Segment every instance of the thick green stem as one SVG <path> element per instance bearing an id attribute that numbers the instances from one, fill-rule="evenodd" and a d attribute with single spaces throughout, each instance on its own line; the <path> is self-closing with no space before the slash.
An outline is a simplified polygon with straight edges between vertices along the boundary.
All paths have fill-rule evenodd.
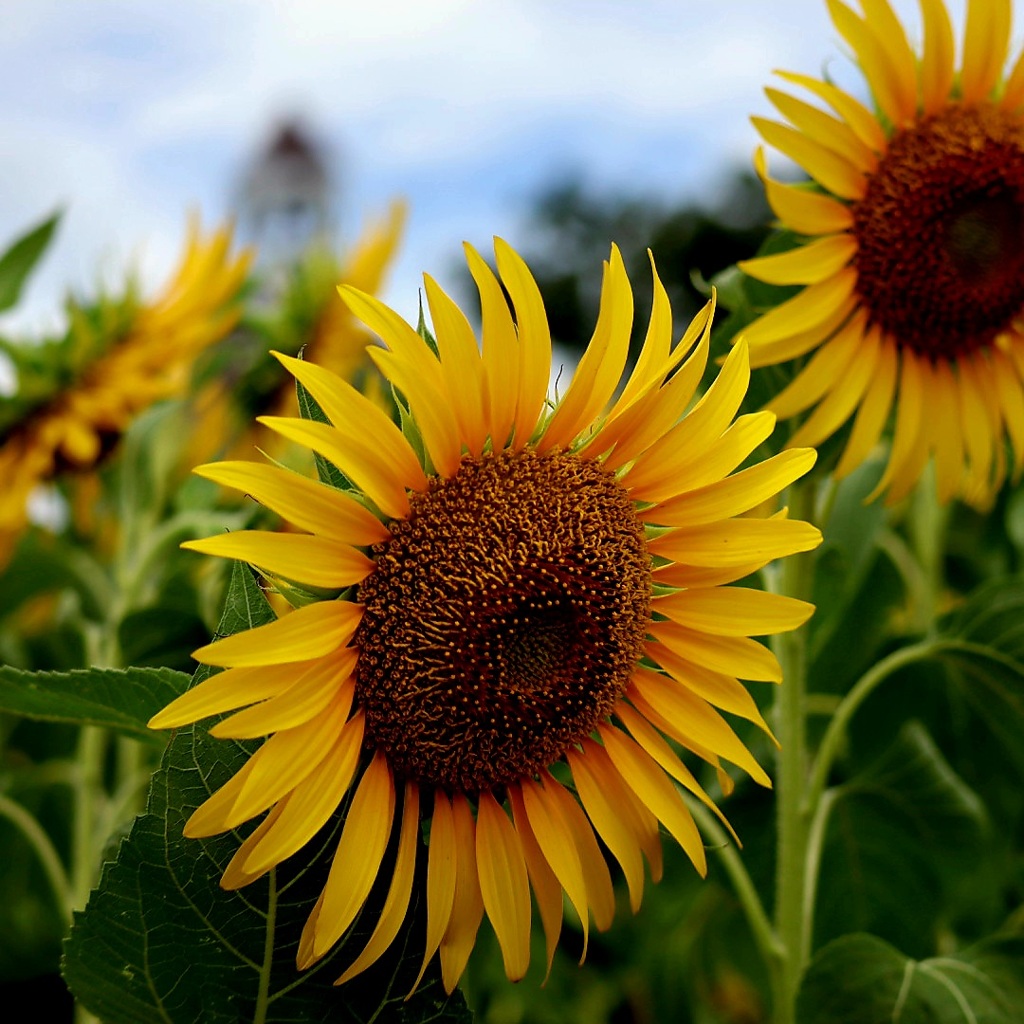
<path id="1" fill-rule="evenodd" d="M 776 775 L 777 855 L 775 922 L 776 932 L 785 952 L 773 974 L 774 1017 L 776 1024 L 792 1024 L 799 981 L 809 953 L 810 942 L 803 905 L 806 867 L 807 820 L 804 798 L 807 777 L 806 724 L 807 710 L 806 677 L 807 671 L 806 626 L 778 637 L 775 648 L 782 670 L 783 680 L 778 691 L 774 723 L 780 745 Z M 779 591 L 788 596 L 806 600 L 811 596 L 814 564 L 813 552 L 791 556 L 784 561 L 779 581 Z M 814 478 L 793 485 L 790 492 L 790 514 L 793 519 L 814 520 Z"/>
<path id="2" fill-rule="evenodd" d="M 98 853 L 97 844 L 97 821 L 102 818 L 107 798 L 102 778 L 109 737 L 107 731 L 97 726 L 83 726 L 80 732 L 76 764 L 76 775 L 73 788 L 74 811 L 71 858 L 71 892 L 74 909 L 83 909 L 93 884 Z"/>

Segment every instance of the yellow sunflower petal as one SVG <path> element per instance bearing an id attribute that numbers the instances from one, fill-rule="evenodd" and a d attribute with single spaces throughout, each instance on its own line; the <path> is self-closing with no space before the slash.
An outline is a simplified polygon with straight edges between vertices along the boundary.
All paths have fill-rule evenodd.
<path id="1" fill-rule="evenodd" d="M 183 827 L 183 834 L 188 838 L 201 838 L 215 835 L 225 830 L 223 824 L 243 787 L 253 771 L 253 762 L 251 758 L 225 783 L 194 811 Z"/>
<path id="2" fill-rule="evenodd" d="M 887 0 L 861 0 L 866 22 L 883 49 L 898 82 L 902 103 L 909 104 L 908 115 L 912 116 L 916 109 L 916 93 L 918 62 L 901 23 Z"/>
<path id="3" fill-rule="evenodd" d="M 920 0 L 924 33 L 923 50 L 920 68 L 920 89 L 924 116 L 934 115 L 949 103 L 954 78 L 955 50 L 954 35 L 944 0 Z"/>
<path id="4" fill-rule="evenodd" d="M 549 975 L 561 930 L 564 911 L 562 888 L 547 861 L 532 830 L 522 797 L 521 787 L 512 784 L 508 789 L 516 830 L 519 837 L 530 881 L 535 895 L 545 937 L 547 963 L 545 981 Z"/>
<path id="5" fill-rule="evenodd" d="M 354 679 L 352 675 L 357 659 L 357 650 L 350 648 L 344 648 L 339 651 L 315 661 L 307 672 L 285 691 L 222 720 L 210 729 L 210 734 L 219 738 L 254 738 L 294 727 L 308 721 L 323 710 L 337 695 L 342 697 L 339 715 L 343 720 L 347 718 L 354 693 Z"/>
<path id="6" fill-rule="evenodd" d="M 396 790 L 385 756 L 377 752 L 355 790 L 323 893 L 324 900 L 316 922 L 312 953 L 318 959 L 337 941 L 350 925 L 366 900 L 377 876 L 392 828 Z"/>
<path id="7" fill-rule="evenodd" d="M 888 147 L 888 140 L 876 114 L 849 94 L 828 82 L 822 81 L 807 75 L 785 71 L 775 71 L 777 75 L 784 80 L 804 88 L 830 105 L 869 150 L 876 153 L 884 153 Z"/>
<path id="8" fill-rule="evenodd" d="M 229 461 L 198 466 L 192 471 L 198 475 L 246 493 L 299 528 L 331 539 L 358 546 L 366 546 L 386 540 L 389 536 L 388 528 L 362 505 L 336 489 L 302 476 L 285 468 L 244 461 Z"/>
<path id="9" fill-rule="evenodd" d="M 652 881 L 657 882 L 662 878 L 663 856 L 658 821 L 647 807 L 628 786 L 613 764 L 604 747 L 587 736 L 581 743 L 582 756 L 586 761 L 587 769 L 594 777 L 598 786 L 616 810 L 620 820 L 630 831 L 647 859 Z"/>
<path id="10" fill-rule="evenodd" d="M 992 375 L 994 379 L 1001 410 L 1011 438 L 1014 453 L 1015 471 L 1019 473 L 1024 464 L 1024 393 L 1020 379 L 1007 355 L 996 347 L 990 351 L 993 362 Z"/>
<path id="11" fill-rule="evenodd" d="M 810 407 L 844 378 L 847 369 L 855 358 L 864 341 L 865 315 L 859 312 L 830 339 L 817 350 L 807 364 L 783 390 L 771 400 L 767 407 L 781 419 L 786 419 Z"/>
<path id="12" fill-rule="evenodd" d="M 686 469 L 688 483 L 696 489 L 720 480 L 730 474 L 771 436 L 777 419 L 773 413 L 763 410 L 738 417 L 728 429 L 705 449 L 704 457 L 688 463 Z"/>
<path id="13" fill-rule="evenodd" d="M 613 764 L 628 786 L 661 822 L 686 853 L 699 873 L 704 877 L 707 869 L 703 843 L 691 816 L 680 796 L 659 766 L 638 744 L 616 728 L 600 723 L 598 727 L 598 734 Z"/>
<path id="14" fill-rule="evenodd" d="M 466 244 L 464 248 L 469 269 L 479 292 L 482 317 L 482 355 L 486 388 L 485 407 L 488 415 L 490 435 L 495 448 L 504 447 L 515 423 L 520 365 L 516 330 L 501 286 L 491 270 L 472 246 Z"/>
<path id="15" fill-rule="evenodd" d="M 1024 102 L 1024 51 L 1022 51 L 1015 62 L 1007 78 L 1002 96 L 999 101 L 1000 106 L 1012 112 L 1017 111 Z M 940 0 L 931 0 L 936 3 Z"/>
<path id="16" fill-rule="evenodd" d="M 401 829 L 395 865 L 389 890 L 375 928 L 362 952 L 334 983 L 340 985 L 361 973 L 380 958 L 397 936 L 406 917 L 414 879 L 416 858 L 419 841 L 419 794 L 417 784 L 407 780 L 405 787 Z"/>
<path id="17" fill-rule="evenodd" d="M 413 994 L 421 981 L 430 960 L 439 947 L 451 920 L 456 886 L 457 862 L 457 844 L 451 804 L 446 794 L 439 788 L 435 790 L 428 855 L 428 862 L 426 886 L 427 920 L 425 948 L 420 970 L 407 998 Z"/>
<path id="18" fill-rule="evenodd" d="M 821 109 L 782 91 L 767 86 L 765 92 L 769 100 L 788 121 L 807 136 L 816 140 L 843 158 L 856 169 L 867 176 L 877 169 L 878 160 L 875 153 L 852 129 L 845 121 L 836 118 Z"/>
<path id="19" fill-rule="evenodd" d="M 483 791 L 479 798 L 477 825 L 477 861 L 482 899 L 501 948 L 506 976 L 513 981 L 521 980 L 528 968 L 530 952 L 531 911 L 529 881 L 521 843 L 515 828 L 489 791 Z"/>
<path id="20" fill-rule="evenodd" d="M 833 388 L 818 404 L 814 411 L 792 436 L 789 442 L 796 446 L 810 446 L 819 445 L 841 427 L 855 411 L 866 389 L 870 386 L 880 353 L 880 344 L 877 333 L 869 331 L 863 338 L 856 358 L 844 376 L 837 380 Z"/>
<path id="21" fill-rule="evenodd" d="M 713 751 L 744 770 L 759 784 L 770 787 L 770 779 L 724 718 L 705 700 L 688 688 L 662 675 L 643 668 L 634 673 L 627 695 L 644 714 L 649 708 L 666 720 L 672 727 L 671 737 L 686 747 L 694 740 L 700 746 Z"/>
<path id="22" fill-rule="evenodd" d="M 353 635 L 362 616 L 362 607 L 347 601 L 322 601 L 294 610 L 281 619 L 216 641 L 193 652 L 193 658 L 203 663 L 227 668 L 282 664 L 321 657 L 347 644 Z"/>
<path id="23" fill-rule="evenodd" d="M 451 918 L 440 947 L 442 978 L 446 993 L 451 994 L 463 973 L 474 945 L 484 909 L 481 895 L 476 862 L 476 825 L 473 813 L 465 796 L 456 793 L 453 798 L 453 819 L 456 843 L 456 883 Z"/>
<path id="24" fill-rule="evenodd" d="M 813 284 L 832 277 L 848 264 L 857 251 L 858 243 L 852 235 L 844 233 L 825 237 L 786 252 L 738 262 L 737 266 L 748 275 L 765 282 L 778 285 Z"/>
<path id="25" fill-rule="evenodd" d="M 668 361 L 672 351 L 672 317 L 669 298 L 657 272 L 652 255 L 648 249 L 653 281 L 652 308 L 645 340 L 633 371 L 609 415 L 610 422 L 653 383 L 660 383 L 673 364 Z M 686 340 L 692 345 L 700 331 L 694 327 L 713 303 L 708 303 L 690 325 L 676 350 L 680 358 L 688 351 Z"/>
<path id="26" fill-rule="evenodd" d="M 550 793 L 532 779 L 524 778 L 519 786 L 530 828 L 548 864 L 564 890 L 580 921 L 583 933 L 583 946 L 580 963 L 585 960 L 589 936 L 588 894 L 579 854 L 568 824 Z"/>
<path id="27" fill-rule="evenodd" d="M 835 472 L 837 478 L 843 478 L 864 462 L 878 442 L 889 415 L 895 391 L 898 366 L 897 347 L 884 338 L 881 345 L 874 378 L 869 384 L 860 405 L 848 440 Z"/>
<path id="28" fill-rule="evenodd" d="M 784 124 L 761 117 L 752 117 L 751 121 L 764 140 L 799 165 L 817 182 L 829 192 L 842 199 L 854 201 L 863 197 L 867 187 L 866 175 L 847 159 L 796 129 Z"/>
<path id="29" fill-rule="evenodd" d="M 856 270 L 848 267 L 830 279 L 811 285 L 765 314 L 741 333 L 740 337 L 746 340 L 751 349 L 751 366 L 765 365 L 756 358 L 756 348 L 771 342 L 790 339 L 807 331 L 809 339 L 808 344 L 799 351 L 792 351 L 791 356 L 802 354 L 815 345 L 842 323 L 849 311 L 848 300 L 852 298 L 857 279 Z M 810 333 L 823 325 L 829 325 L 826 334 L 818 335 Z M 845 313 L 840 316 L 837 312 L 845 309 Z"/>
<path id="30" fill-rule="evenodd" d="M 645 451 L 662 437 L 679 419 L 694 395 L 706 368 L 709 350 L 711 317 L 705 321 L 702 337 L 697 347 L 668 382 L 654 394 L 637 402 L 597 436 L 596 443 L 601 447 L 614 441 L 615 447 L 605 464 L 611 469 L 618 469 Z"/>
<path id="31" fill-rule="evenodd" d="M 993 462 L 994 439 L 986 407 L 989 399 L 977 375 L 973 361 L 969 359 L 963 359 L 958 364 L 960 407 L 960 418 L 967 451 L 969 472 L 978 480 L 987 483 Z"/>
<path id="32" fill-rule="evenodd" d="M 795 480 L 806 474 L 814 465 L 817 453 L 812 449 L 790 449 L 726 478 L 671 498 L 640 513 L 645 522 L 666 526 L 694 527 L 727 519 L 746 512 L 779 493 Z"/>
<path id="33" fill-rule="evenodd" d="M 649 655 L 671 675 L 690 686 L 698 674 L 693 671 L 693 666 L 705 670 L 704 676 L 710 675 L 716 683 L 725 686 L 724 680 L 734 677 L 758 681 L 781 682 L 781 672 L 776 658 L 767 647 L 750 638 L 712 636 L 692 631 L 673 623 L 654 623 L 649 631 L 660 643 L 648 646 Z M 718 706 L 724 706 L 721 697 L 708 690 L 701 693 Z"/>
<path id="34" fill-rule="evenodd" d="M 1010 33 L 1012 6 L 1011 0 L 968 0 L 960 85 L 961 96 L 963 104 L 974 104 L 986 98 L 1000 78 L 1006 56 Z"/>
<path id="35" fill-rule="evenodd" d="M 483 407 L 483 366 L 473 329 L 460 309 L 430 275 L 424 274 L 424 284 L 442 365 L 449 380 L 459 382 L 459 386 L 449 389 L 463 444 L 472 456 L 478 456 L 483 450 L 488 434 L 488 428 Z"/>
<path id="36" fill-rule="evenodd" d="M 678 491 L 678 481 L 681 470 L 700 458 L 708 444 L 720 437 L 732 421 L 745 395 L 749 381 L 749 363 L 746 345 L 741 340 L 729 353 L 719 375 L 687 416 L 641 455 L 625 475 L 626 484 L 639 500 L 659 501 Z"/>
<path id="37" fill-rule="evenodd" d="M 717 807 L 690 771 L 683 763 L 665 740 L 637 709 L 620 700 L 614 713 L 626 728 L 634 740 L 659 766 L 666 773 L 709 808 L 720 814 Z"/>
<path id="38" fill-rule="evenodd" d="M 613 922 L 615 910 L 615 896 L 610 874 L 603 854 L 598 843 L 592 826 L 578 803 L 550 773 L 546 771 L 541 773 L 544 788 L 560 811 L 569 828 L 570 834 L 578 852 L 586 886 L 588 902 L 598 931 L 606 931 Z"/>
<path id="39" fill-rule="evenodd" d="M 280 576 L 316 587 L 339 589 L 361 582 L 373 570 L 373 562 L 356 548 L 330 539 L 310 535 L 269 533 L 261 530 L 240 530 L 181 544 L 183 548 L 205 554 L 243 561 L 256 565 L 272 576 Z"/>
<path id="40" fill-rule="evenodd" d="M 682 591 L 656 598 L 654 609 L 671 621 L 690 629 L 717 636 L 741 636 L 764 635 L 793 630 L 804 624 L 814 612 L 814 604 L 783 595 L 741 587 L 729 587 L 703 591 Z"/>
<path id="41" fill-rule="evenodd" d="M 277 732 L 264 743 L 248 762 L 251 767 L 245 783 L 224 820 L 224 829 L 233 828 L 259 814 L 296 787 L 319 764 L 329 755 L 345 720 L 351 702 L 339 693 L 318 717 L 295 727 Z"/>
<path id="42" fill-rule="evenodd" d="M 930 426 L 934 439 L 937 490 L 940 502 L 948 502 L 959 493 L 964 473 L 963 441 L 959 416 L 942 414 L 924 418 L 925 424 Z M 958 406 L 957 386 L 949 366 L 943 362 L 930 369 L 930 380 L 925 381 L 925 393 L 934 397 L 935 408 L 939 410 L 955 410 Z M 929 367 L 925 361 L 921 368 L 927 371 Z"/>
<path id="43" fill-rule="evenodd" d="M 922 418 L 924 414 L 924 399 L 921 373 L 915 355 L 905 348 L 900 355 L 900 370 L 898 400 L 896 404 L 896 418 L 891 452 L 888 463 L 881 479 L 868 500 L 873 500 L 894 483 L 904 486 L 908 481 L 906 469 L 922 431 Z"/>
<path id="44" fill-rule="evenodd" d="M 847 230 L 853 225 L 853 218 L 850 208 L 831 197 L 804 187 L 797 187 L 776 181 L 768 176 L 764 147 L 759 147 L 755 153 L 755 168 L 765 187 L 767 200 L 775 214 L 784 225 L 799 233 L 810 235 L 824 235 Z"/>
<path id="45" fill-rule="evenodd" d="M 740 580 L 760 570 L 771 559 L 767 559 L 725 567 L 694 566 L 683 563 L 672 563 L 655 569 L 651 581 L 658 586 L 685 588 L 717 587 Z"/>
<path id="46" fill-rule="evenodd" d="M 446 476 L 453 475 L 459 464 L 461 449 L 456 420 L 440 363 L 417 332 L 400 316 L 376 298 L 343 284 L 338 291 L 355 314 L 383 339 L 389 351 L 371 347 L 369 354 L 388 379 L 402 391 L 409 403 L 434 466 Z"/>
<path id="47" fill-rule="evenodd" d="M 387 462 L 393 466 L 395 474 L 405 487 L 418 490 L 426 487 L 426 478 L 415 454 L 405 437 L 387 414 L 351 384 L 317 364 L 274 352 L 274 356 L 309 392 L 333 424 L 345 434 L 373 438 L 374 446 L 387 454 Z"/>
<path id="48" fill-rule="evenodd" d="M 590 766 L 587 756 L 579 754 L 575 748 L 570 747 L 566 755 L 571 769 L 577 792 L 585 810 L 601 837 L 620 865 L 627 883 L 632 911 L 636 913 L 641 905 L 644 883 L 643 863 L 640 845 L 633 831 L 626 825 L 620 807 L 612 803 L 611 796 L 604 790 Z"/>
<path id="49" fill-rule="evenodd" d="M 287 665 L 263 666 L 229 669 L 207 678 L 177 698 L 149 721 L 149 728 L 158 729 L 175 728 L 207 717 L 274 697 L 290 688 L 314 662 L 300 662 Z"/>
<path id="50" fill-rule="evenodd" d="M 723 567 L 757 562 L 766 563 L 770 560 L 800 551 L 814 550 L 823 540 L 820 531 L 810 523 L 794 520 L 764 520 L 745 518 L 711 523 L 695 527 L 675 529 L 648 543 L 650 553 L 687 565 Z"/>
<path id="51" fill-rule="evenodd" d="M 319 832 L 339 806 L 354 778 L 364 734 L 364 715 L 360 710 L 342 729 L 331 751 L 320 763 L 278 806 L 282 810 L 273 829 L 268 830 L 252 848 L 241 867 L 256 877 L 301 849 Z"/>
<path id="52" fill-rule="evenodd" d="M 544 408 L 549 383 L 552 353 L 550 330 L 540 291 L 526 264 L 503 239 L 495 238 L 495 254 L 499 273 L 511 297 L 516 313 L 518 328 L 520 360 L 519 391 L 516 407 L 515 426 L 516 447 L 520 447 L 529 440 Z"/>
<path id="53" fill-rule="evenodd" d="M 598 322 L 592 339 L 580 361 L 564 395 L 556 407 L 538 445 L 540 450 L 569 445 L 606 405 L 619 382 L 628 352 L 630 333 L 633 320 L 633 301 L 631 288 L 619 250 L 614 244 L 603 280 Z"/>
<path id="54" fill-rule="evenodd" d="M 862 20 L 845 4 L 837 0 L 827 0 L 830 16 L 837 29 L 854 51 L 871 90 L 885 114 L 897 127 L 901 127 L 912 118 L 916 109 L 916 76 L 912 69 L 908 78 L 905 69 L 895 64 L 883 41 L 879 37 L 874 26 Z"/>

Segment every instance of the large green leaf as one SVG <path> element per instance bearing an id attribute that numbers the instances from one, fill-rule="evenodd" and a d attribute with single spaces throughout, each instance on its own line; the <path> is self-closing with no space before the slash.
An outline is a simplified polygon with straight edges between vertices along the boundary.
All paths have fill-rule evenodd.
<path id="1" fill-rule="evenodd" d="M 123 734 L 162 744 L 163 739 L 146 728 L 146 723 L 153 715 L 187 688 L 189 679 L 187 674 L 164 668 L 100 669 L 94 668 L 65 671 L 31 671 L 0 665 L 0 710 L 42 720 L 103 726 Z"/>
<path id="2" fill-rule="evenodd" d="M 918 961 L 906 957 L 892 946 L 872 935 L 858 934 L 842 937 L 821 950 L 808 967 L 798 997 L 796 1024 L 1020 1024 L 1024 1019 L 1024 939 L 1016 936 L 994 938 L 953 955 Z"/>
<path id="3" fill-rule="evenodd" d="M 829 796 L 834 800 L 825 841 L 819 884 L 815 933 L 818 945 L 851 931 L 871 931 L 920 956 L 935 951 L 936 933 L 947 917 L 947 898 L 984 852 L 989 834 L 988 815 L 980 799 L 948 764 L 925 729 L 917 722 L 909 722 L 880 760 Z"/>
<path id="4" fill-rule="evenodd" d="M 60 212 L 54 214 L 19 237 L 0 257 L 0 312 L 13 307 L 17 302 L 25 282 L 39 260 L 45 252 L 51 240 L 60 219 Z"/>
<path id="5" fill-rule="evenodd" d="M 331 984 L 364 944 L 384 897 L 377 886 L 361 916 L 334 954 L 306 973 L 296 971 L 295 956 L 301 929 L 325 881 L 341 822 L 340 815 L 300 852 L 262 879 L 234 894 L 219 889 L 219 878 L 248 828 L 205 840 L 184 839 L 181 829 L 193 810 L 245 763 L 252 746 L 209 738 L 205 727 L 177 732 L 154 779 L 146 814 L 138 818 L 75 924 L 65 948 L 64 976 L 78 999 L 108 1024 L 161 1021 L 177 1024 L 238 1024 L 245 1021 L 271 1022 L 468 1021 L 470 1017 L 460 996 L 445 1000 L 436 969 L 430 971 L 414 997 L 404 1002 L 422 959 L 423 914 L 415 907 L 395 948 L 370 971 L 339 989 Z M 247 568 L 235 565 L 219 636 L 268 622 L 273 614 Z"/>

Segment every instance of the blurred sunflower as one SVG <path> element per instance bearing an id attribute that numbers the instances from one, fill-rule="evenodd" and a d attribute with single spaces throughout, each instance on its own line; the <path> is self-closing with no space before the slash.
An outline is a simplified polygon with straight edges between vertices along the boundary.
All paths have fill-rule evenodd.
<path id="1" fill-rule="evenodd" d="M 814 548 L 821 534 L 808 522 L 742 516 L 810 469 L 813 451 L 788 451 L 734 473 L 774 428 L 771 412 L 735 417 L 749 380 L 746 346 L 736 346 L 716 381 L 684 417 L 707 363 L 710 303 L 673 348 L 669 300 L 655 273 L 655 299 L 642 356 L 606 415 L 624 369 L 633 317 L 632 291 L 617 248 L 605 266 L 598 327 L 563 397 L 550 406 L 551 336 L 538 288 L 519 255 L 499 239 L 495 244 L 500 281 L 472 247 L 466 255 L 482 301 L 482 349 L 466 317 L 428 275 L 424 287 L 437 340 L 425 338 L 379 301 L 352 288 L 341 288 L 348 305 L 384 341 L 369 354 L 401 398 L 404 431 L 349 383 L 309 361 L 278 356 L 332 422 L 265 416 L 265 425 L 333 462 L 354 488 L 346 493 L 277 466 L 231 461 L 199 467 L 199 474 L 249 493 L 307 533 L 241 531 L 187 544 L 196 551 L 247 561 L 311 600 L 275 622 L 216 641 L 194 653 L 199 662 L 223 668 L 153 717 L 152 728 L 171 728 L 240 708 L 210 730 L 218 738 L 271 737 L 188 821 L 185 834 L 199 838 L 232 829 L 269 809 L 229 863 L 221 883 L 230 890 L 246 885 L 303 847 L 333 815 L 347 790 L 355 787 L 327 881 L 302 935 L 297 960 L 303 969 L 323 957 L 348 929 L 375 885 L 393 832 L 398 845 L 383 911 L 366 946 L 337 981 L 347 981 L 373 963 L 395 939 L 409 908 L 423 819 L 431 819 L 426 868 L 427 920 L 423 969 L 439 950 L 444 986 L 451 992 L 463 971 L 485 911 L 495 929 L 509 979 L 522 978 L 529 961 L 532 887 L 547 940 L 548 966 L 561 931 L 563 889 L 584 926 L 609 927 L 614 911 L 612 883 L 597 836 L 622 866 L 634 910 L 642 899 L 645 855 L 653 877 L 661 875 L 660 821 L 704 873 L 702 841 L 673 780 L 718 812 L 665 736 L 714 765 L 728 789 L 722 758 L 767 786 L 769 779 L 717 708 L 768 728 L 740 678 L 779 681 L 780 667 L 768 649 L 750 637 L 797 628 L 813 611 L 806 602 L 730 585 L 777 557 Z"/>
<path id="2" fill-rule="evenodd" d="M 384 407 L 390 400 L 383 392 L 379 376 L 365 352 L 371 337 L 337 294 L 339 280 L 374 295 L 380 292 L 401 239 L 406 215 L 405 202 L 395 200 L 383 220 L 369 224 L 341 262 L 327 250 L 314 247 L 292 271 L 285 291 L 269 315 L 254 314 L 247 326 L 261 329 L 248 331 L 245 345 L 234 344 L 215 358 L 209 378 L 192 401 L 196 425 L 181 462 L 189 469 L 209 459 L 247 455 L 256 447 L 278 460 L 288 461 L 290 442 L 253 424 L 253 417 L 260 414 L 298 415 L 294 380 L 266 354 L 271 347 L 298 353 L 342 376 Z"/>
<path id="3" fill-rule="evenodd" d="M 831 83 L 788 72 L 779 75 L 823 102 L 831 112 L 771 87 L 765 92 L 788 123 L 753 118 L 764 140 L 804 168 L 817 187 L 788 186 L 768 178 L 762 151 L 755 161 L 781 225 L 811 238 L 797 249 L 740 263 L 746 273 L 770 284 L 807 286 L 743 331 L 754 368 L 813 354 L 793 380 L 767 407 L 786 418 L 815 407 L 791 439 L 795 445 L 819 445 L 856 414 L 836 474 L 842 477 L 864 461 L 894 413 L 891 453 L 875 495 L 887 490 L 889 502 L 908 494 L 933 456 L 941 501 L 960 495 L 978 503 L 988 502 L 1007 474 L 1006 436 L 1011 439 L 1017 473 L 1024 461 L 1024 54 L 1004 76 L 1011 20 L 1011 0 L 968 0 L 962 57 L 957 71 L 950 19 L 942 0 L 921 0 L 924 40 L 918 57 L 886 0 L 862 0 L 863 16 L 839 0 L 827 0 L 833 22 L 854 53 L 877 107 L 873 112 Z"/>
<path id="4" fill-rule="evenodd" d="M 139 412 L 158 400 L 181 394 L 188 384 L 191 367 L 198 353 L 230 331 L 239 316 L 238 295 L 249 265 L 248 255 L 230 256 L 231 231 L 225 227 L 204 238 L 196 224 L 190 231 L 184 257 L 171 283 L 154 302 L 138 307 L 130 300 L 118 305 L 103 301 L 94 308 L 71 307 L 71 326 L 65 339 L 44 351 L 53 385 L 47 394 L 33 394 L 27 403 L 12 402 L 19 414 L 4 421 L 0 434 L 0 543 L 0 566 L 5 562 L 16 539 L 27 524 L 27 502 L 33 489 L 62 471 L 85 471 L 94 468 Z"/>

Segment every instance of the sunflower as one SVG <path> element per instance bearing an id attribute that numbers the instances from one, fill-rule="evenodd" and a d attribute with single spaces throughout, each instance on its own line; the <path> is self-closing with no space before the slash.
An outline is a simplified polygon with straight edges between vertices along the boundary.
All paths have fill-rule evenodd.
<path id="1" fill-rule="evenodd" d="M 237 298 L 250 261 L 246 255 L 230 257 L 231 231 L 225 227 L 204 238 L 195 224 L 190 231 L 185 255 L 171 283 L 155 301 L 127 313 L 110 329 L 103 310 L 96 325 L 84 310 L 72 309 L 72 324 L 65 344 L 54 351 L 88 352 L 89 358 L 78 359 L 72 380 L 32 406 L 0 432 L 0 528 L 0 566 L 5 562 L 17 537 L 27 525 L 27 503 L 32 490 L 64 470 L 82 472 L 93 468 L 139 412 L 158 400 L 183 393 L 197 353 L 225 335 L 236 322 L 239 311 Z"/>
<path id="2" fill-rule="evenodd" d="M 959 496 L 986 504 L 1007 475 L 1006 437 L 1012 441 L 1015 473 L 1024 460 L 1024 54 L 1003 74 L 1010 32 L 1011 0 L 969 0 L 961 59 L 956 69 L 953 32 L 943 0 L 921 0 L 924 40 L 919 57 L 886 0 L 862 0 L 863 17 L 839 0 L 827 0 L 833 23 L 852 50 L 874 99 L 875 111 L 829 82 L 789 72 L 779 76 L 827 105 L 829 111 L 772 87 L 766 94 L 788 123 L 753 118 L 764 140 L 799 164 L 817 184 L 809 189 L 769 179 L 762 150 L 755 159 L 771 205 L 783 226 L 808 238 L 794 250 L 741 263 L 743 271 L 767 283 L 807 286 L 744 331 L 754 368 L 811 355 L 769 408 L 784 419 L 814 408 L 792 437 L 796 445 L 818 445 L 854 418 L 836 473 L 842 477 L 864 461 L 893 417 L 892 448 L 875 496 L 887 490 L 890 502 L 907 495 L 933 458 L 940 500 Z"/>
<path id="3" fill-rule="evenodd" d="M 634 910 L 642 899 L 645 857 L 652 877 L 661 876 L 660 822 L 703 874 L 705 848 L 675 782 L 718 811 L 671 744 L 675 741 L 715 767 L 728 788 L 723 758 L 766 786 L 770 780 L 720 712 L 767 726 L 740 679 L 779 681 L 779 663 L 753 636 L 795 629 L 812 613 L 810 604 L 732 584 L 780 556 L 814 548 L 821 534 L 805 522 L 743 516 L 811 468 L 814 451 L 792 450 L 734 472 L 774 428 L 771 412 L 735 417 L 749 380 L 746 346 L 737 345 L 711 387 L 684 417 L 707 363 L 710 303 L 673 348 L 669 300 L 657 277 L 650 324 L 639 361 L 619 394 L 633 318 L 633 294 L 617 249 L 605 266 L 597 330 L 563 397 L 550 405 L 551 339 L 540 293 L 526 265 L 506 243 L 495 241 L 499 280 L 475 250 L 465 251 L 482 303 L 482 348 L 464 315 L 429 275 L 424 288 L 436 337 L 420 334 L 379 300 L 349 287 L 340 289 L 350 307 L 384 342 L 369 354 L 399 396 L 403 429 L 342 378 L 308 361 L 277 355 L 331 422 L 264 416 L 263 423 L 332 462 L 352 486 L 345 492 L 278 466 L 233 461 L 198 467 L 200 475 L 244 491 L 306 532 L 278 534 L 242 531 L 187 544 L 194 550 L 248 562 L 311 599 L 278 620 L 211 643 L 194 653 L 199 662 L 225 670 L 196 685 L 152 719 L 152 728 L 172 728 L 234 710 L 210 730 L 223 739 L 269 737 L 232 778 L 195 811 L 184 829 L 189 837 L 210 837 L 269 812 L 241 844 L 221 879 L 226 889 L 243 887 L 307 845 L 353 789 L 331 870 L 300 939 L 297 962 L 304 969 L 323 957 L 349 928 L 383 871 L 388 891 L 377 927 L 338 983 L 372 965 L 395 939 L 409 909 L 416 860 L 426 856 L 425 968 L 439 950 L 443 984 L 451 992 L 464 969 L 485 912 L 495 930 L 509 979 L 522 978 L 529 961 L 532 889 L 546 936 L 549 968 L 561 927 L 563 890 L 586 929 L 610 927 L 614 911 L 612 883 L 598 836 L 622 868 Z M 429 843 L 421 850 L 421 821 L 430 818 Z"/>

